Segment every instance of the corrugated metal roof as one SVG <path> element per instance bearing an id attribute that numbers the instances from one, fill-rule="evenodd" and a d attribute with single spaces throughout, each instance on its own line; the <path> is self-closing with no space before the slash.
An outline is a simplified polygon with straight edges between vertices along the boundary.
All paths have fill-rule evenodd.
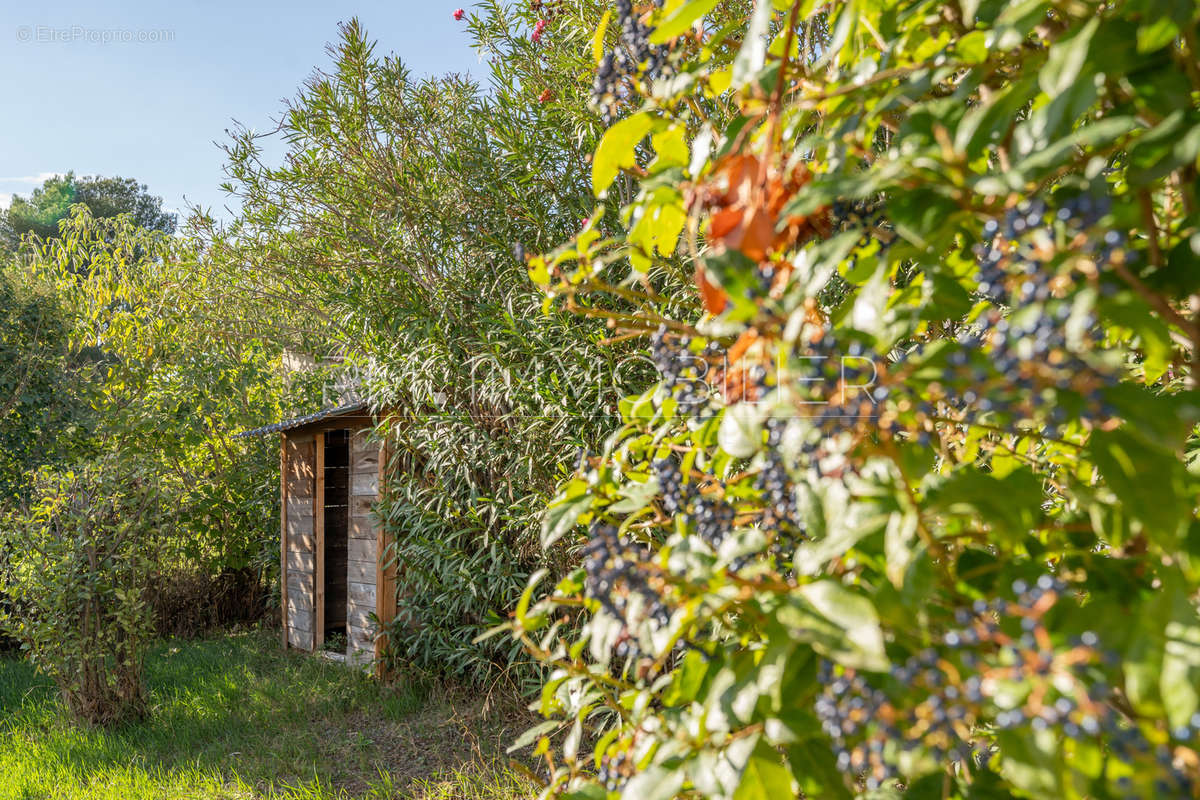
<path id="1" fill-rule="evenodd" d="M 358 402 L 330 409 L 324 410 L 313 414 L 279 422 L 235 434 L 233 438 L 240 438 L 269 433 L 281 432 L 303 427 L 312 423 L 365 411 L 367 410 L 367 402 Z"/>

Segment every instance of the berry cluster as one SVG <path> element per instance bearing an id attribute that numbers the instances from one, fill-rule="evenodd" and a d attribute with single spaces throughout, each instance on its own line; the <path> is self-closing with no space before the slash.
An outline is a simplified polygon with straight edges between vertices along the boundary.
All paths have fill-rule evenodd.
<path id="1" fill-rule="evenodd" d="M 1105 264 L 1130 258 L 1123 234 L 1109 230 L 1099 242 L 1090 230 L 1109 212 L 1109 200 L 1081 194 L 1053 212 L 1041 199 L 1017 205 L 1001 219 L 988 220 L 983 229 L 984 241 L 976 247 L 978 294 L 994 305 L 957 336 L 957 347 L 946 356 L 942 374 L 929 388 L 929 399 L 909 408 L 926 420 L 921 438 L 927 440 L 934 416 L 965 420 L 973 415 L 995 413 L 1002 421 L 1037 420 L 1043 435 L 1055 439 L 1069 420 L 1097 424 L 1117 414 L 1106 398 L 1106 391 L 1121 380 L 1118 367 L 1095 357 L 1103 345 L 1104 330 L 1093 313 L 1075 308 L 1073 290 L 1080 276 L 1094 278 Z M 926 346 L 917 343 L 903 358 L 921 360 Z M 1068 323 L 1077 334 L 1068 336 Z"/>
<path id="2" fill-rule="evenodd" d="M 882 259 L 898 238 L 885 220 L 883 200 L 860 200 L 848 201 L 839 199 L 830 206 L 829 213 L 832 231 L 860 230 L 862 235 L 848 256 L 847 271 L 853 271 L 860 257 L 868 254 Z M 817 300 L 822 308 L 835 308 L 844 301 L 851 289 L 851 284 L 836 270 L 818 293 Z M 870 248 L 873 240 L 878 243 L 874 248 Z"/>
<path id="3" fill-rule="evenodd" d="M 783 405 L 797 408 L 797 415 L 809 420 L 817 432 L 799 443 L 800 455 L 811 456 L 811 466 L 821 472 L 821 457 L 839 444 L 845 433 L 854 437 L 875 426 L 879 419 L 881 406 L 889 391 L 882 381 L 885 376 L 884 361 L 877 353 L 856 341 L 839 343 L 827 334 L 809 344 L 805 352 L 789 360 L 786 375 L 779 376 L 784 385 L 775 387 L 776 397 Z M 767 435 L 777 441 L 782 428 L 772 430 L 769 423 Z M 770 388 L 765 380 L 761 392 L 764 396 Z"/>
<path id="4" fill-rule="evenodd" d="M 991 736 L 1000 731 L 1056 729 L 1064 738 L 1101 740 L 1114 758 L 1149 769 L 1144 759 L 1153 753 L 1158 765 L 1162 792 L 1189 796 L 1195 787 L 1169 747 L 1153 748 L 1140 729 L 1114 710 L 1101 668 L 1116 659 L 1103 649 L 1096 634 L 1087 630 L 1067 642 L 1065 648 L 1055 646 L 1043 621 L 1046 615 L 1069 591 L 1068 585 L 1051 575 L 1042 575 L 1033 585 L 1017 580 L 1012 586 L 1015 600 L 976 601 L 972 607 L 955 611 L 957 627 L 947 631 L 938 647 L 929 647 L 889 670 L 890 683 L 872 684 L 865 676 L 825 663 L 819 675 L 824 688 L 814 708 L 833 743 L 840 769 L 862 778 L 870 788 L 899 777 L 895 762 L 900 751 L 922 748 L 935 759 L 986 761 L 992 752 Z M 1011 696 L 1012 686 L 1028 687 L 1021 700 L 991 715 L 999 695 Z M 1190 726 L 1171 733 L 1179 743 L 1188 742 L 1200 728 L 1200 714 Z"/>
<path id="5" fill-rule="evenodd" d="M 763 493 L 764 505 L 762 524 L 769 529 L 794 526 L 796 508 L 792 481 L 781 454 L 776 450 L 769 450 L 766 456 L 767 460 L 756 480 L 756 487 Z"/>
<path id="6" fill-rule="evenodd" d="M 1125 237 L 1120 231 L 1108 231 L 1100 242 L 1087 234 L 1109 211 L 1111 204 L 1108 198 L 1082 194 L 1068 201 L 1054 212 L 1041 198 L 1021 203 L 1008 211 L 1003 221 L 992 219 L 985 223 L 983 231 L 984 239 L 975 249 L 979 261 L 978 292 L 998 305 L 1015 307 L 1049 299 L 1071 277 L 1046 268 L 1057 254 L 1068 251 L 1076 262 L 1085 257 L 1091 264 L 1089 271 L 1109 262 L 1115 257 L 1124 258 Z"/>
<path id="7" fill-rule="evenodd" d="M 736 514 L 733 507 L 713 493 L 703 495 L 696 484 L 686 483 L 676 460 L 670 457 L 654 461 L 652 465 L 658 481 L 665 510 L 673 516 L 681 516 L 695 525 L 695 532 L 709 547 L 716 550 L 725 539 L 733 525 Z"/>
<path id="8" fill-rule="evenodd" d="M 966 686 L 950 684 L 938 650 L 929 648 L 891 670 L 891 676 L 898 684 L 899 691 L 917 695 L 920 699 L 905 705 L 897 702 L 887 692 L 868 681 L 866 677 L 850 669 L 839 671 L 829 662 L 822 662 L 817 678 L 824 688 L 813 706 L 825 732 L 831 739 L 839 770 L 853 774 L 872 790 L 901 777 L 897 765 L 899 752 L 923 748 L 936 760 L 949 759 L 959 761 L 974 757 L 977 762 L 987 761 L 989 749 L 972 741 L 976 720 L 972 708 L 982 700 L 981 681 L 977 676 L 968 677 Z"/>
<path id="9" fill-rule="evenodd" d="M 689 516 L 695 527 L 696 534 L 714 550 L 718 549 L 732 529 L 736 514 L 732 506 L 721 498 L 710 496 L 702 496 L 696 502 Z"/>
<path id="10" fill-rule="evenodd" d="M 628 752 L 623 750 L 611 755 L 607 754 L 602 758 L 600 767 L 597 773 L 597 779 L 609 793 L 619 792 L 635 771 L 635 766 Z"/>
<path id="11" fill-rule="evenodd" d="M 850 230 L 856 228 L 863 228 L 869 231 L 879 225 L 883 220 L 883 205 L 881 201 L 867 199 L 849 200 L 838 199 L 834 201 L 830 208 L 831 219 L 838 230 Z"/>
<path id="12" fill-rule="evenodd" d="M 668 514 L 674 515 L 682 513 L 688 508 L 695 494 L 695 486 L 686 482 L 678 463 L 673 457 L 667 457 L 653 461 L 652 466 L 657 480 L 664 508 Z"/>
<path id="13" fill-rule="evenodd" d="M 583 550 L 586 575 L 585 590 L 588 595 L 598 600 L 605 609 L 617 619 L 626 620 L 631 598 L 640 597 L 643 602 L 643 614 L 656 624 L 663 625 L 669 620 L 669 610 L 662 602 L 660 594 L 651 584 L 647 565 L 652 554 L 650 550 L 631 541 L 620 533 L 614 525 L 593 523 L 590 532 L 590 540 Z"/>
<path id="14" fill-rule="evenodd" d="M 721 483 L 714 480 L 707 495 L 702 492 L 698 484 L 686 483 L 676 460 L 671 457 L 655 460 L 652 465 L 659 487 L 663 508 L 669 515 L 681 517 L 693 526 L 694 533 L 714 551 L 719 549 L 734 527 L 737 511 L 720 493 Z M 766 504 L 759 522 L 770 538 L 770 553 L 777 567 L 789 558 L 803 536 L 803 526 L 797 523 L 792 481 L 779 454 L 773 451 L 768 454 L 768 464 L 759 476 L 757 486 L 763 493 Z M 751 558 L 742 556 L 729 565 L 735 573 L 750 564 Z M 769 437 L 769 445 L 778 446 L 777 434 L 773 439 Z"/>
<path id="15" fill-rule="evenodd" d="M 620 106 L 640 80 L 648 83 L 667 74 L 669 49 L 666 45 L 653 45 L 648 41 L 652 30 L 635 10 L 631 0 L 616 0 L 616 21 L 620 27 L 620 41 L 614 49 L 607 52 L 597 69 L 592 90 L 592 103 L 601 114 L 606 126 L 616 120 Z M 654 5 L 661 6 L 661 0 L 655 0 Z"/>
<path id="16" fill-rule="evenodd" d="M 686 336 L 679 337 L 669 334 L 665 327 L 661 327 L 650 337 L 650 353 L 653 364 L 661 376 L 664 387 L 672 393 L 681 415 L 693 415 L 708 407 L 711 399 L 710 387 L 705 379 L 710 369 L 709 359 L 715 346 L 710 344 L 701 355 L 690 350 L 692 339 Z"/>
<path id="17" fill-rule="evenodd" d="M 780 448 L 787 421 L 779 418 L 770 418 L 766 423 L 767 436 L 766 461 L 756 480 L 756 488 L 762 492 L 764 506 L 761 521 L 762 526 L 775 534 L 774 544 L 778 549 L 794 543 L 804 536 L 804 525 L 798 521 L 795 494 L 795 485 Z M 776 552 L 777 557 L 784 554 Z"/>
<path id="18" fill-rule="evenodd" d="M 961 410 L 998 411 L 1014 418 L 1031 417 L 1044 407 L 1050 406 L 1047 435 L 1054 436 L 1069 417 L 1092 420 L 1107 418 L 1114 412 L 1104 400 L 1104 390 L 1119 381 L 1119 375 L 1084 358 L 1085 353 L 1100 348 L 1104 332 L 1093 314 L 1088 314 L 1074 327 L 1083 332 L 1083 341 L 1071 342 L 1067 334 L 1067 323 L 1073 312 L 1069 293 L 1079 275 L 1093 275 L 1110 260 L 1127 258 L 1123 233 L 1109 230 L 1100 242 L 1088 232 L 1109 210 L 1108 199 L 1080 195 L 1053 212 L 1043 200 L 1028 201 L 1010 209 L 1003 221 L 992 219 L 984 225 L 984 242 L 978 245 L 978 293 L 997 307 L 981 316 L 975 328 L 958 335 L 959 350 L 948 357 L 947 402 Z M 1062 392 L 1082 397 L 1081 408 L 1069 415 L 1059 398 Z M 987 361 L 972 362 L 971 353 L 987 350 Z M 952 388 L 965 382 L 970 387 L 960 393 Z M 1054 402 L 1045 402 L 1044 392 L 1053 394 Z"/>

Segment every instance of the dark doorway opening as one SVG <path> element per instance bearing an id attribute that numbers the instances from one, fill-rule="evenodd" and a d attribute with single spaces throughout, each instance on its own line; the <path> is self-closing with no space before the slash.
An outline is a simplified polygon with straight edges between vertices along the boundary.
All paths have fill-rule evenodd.
<path id="1" fill-rule="evenodd" d="M 350 430 L 334 430 L 326 432 L 324 460 L 324 573 L 325 585 L 324 618 L 325 624 L 324 649 L 339 652 L 346 651 L 348 594 L 347 589 L 347 573 L 349 518 Z"/>

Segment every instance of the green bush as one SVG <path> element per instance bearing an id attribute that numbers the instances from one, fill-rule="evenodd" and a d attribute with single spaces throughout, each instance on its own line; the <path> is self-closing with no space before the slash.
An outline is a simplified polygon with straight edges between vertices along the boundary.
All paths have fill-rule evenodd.
<path id="1" fill-rule="evenodd" d="M 146 596 L 171 522 L 155 483 L 144 475 L 124 468 L 118 458 L 106 457 L 72 472 L 41 471 L 35 478 L 33 501 L 20 511 L 7 514 L 0 526 L 0 542 L 7 557 L 4 589 L 13 603 L 0 620 L 12 636 L 20 641 L 32 663 L 53 680 L 70 712 L 87 723 L 102 725 L 144 716 L 147 709 L 142 674 L 143 656 L 154 629 Z"/>
<path id="2" fill-rule="evenodd" d="M 597 101 L 613 119 L 591 161 L 596 196 L 621 191 L 621 214 L 600 205 L 583 233 L 528 267 L 548 296 L 577 307 L 618 285 L 649 340 L 661 383 L 621 403 L 621 424 L 550 505 L 545 538 L 579 546 L 585 564 L 546 593 L 532 581 L 511 628 L 551 673 L 540 697 L 542 745 L 551 775 L 546 796 L 985 798 L 1195 797 L 1200 785 L 1200 541 L 1197 419 L 1200 415 L 1200 224 L 1196 201 L 1200 116 L 1196 4 L 980 1 L 828 4 L 761 0 L 741 14 L 735 4 L 676 0 L 648 10 L 620 0 L 596 31 Z M 692 259 L 703 315 L 676 316 L 642 287 L 681 249 Z"/>
<path id="3" fill-rule="evenodd" d="M 42 373 L 41 396 L 62 397 L 58 406 L 86 405 L 87 415 L 47 431 L 34 425 L 35 413 L 13 421 L 11 439 L 41 434 L 47 445 L 31 461 L 51 455 L 83 461 L 109 451 L 127 466 L 148 475 L 178 513 L 179 535 L 164 543 L 163 578 L 167 583 L 196 572 L 208 577 L 251 569 L 264 592 L 278 572 L 278 449 L 267 440 L 233 440 L 236 431 L 280 416 L 284 394 L 280 347 L 266 344 L 259 334 L 238 326 L 244 309 L 217 295 L 208 267 L 193 239 L 142 229 L 131 217 L 95 218 L 80 204 L 60 224 L 57 239 L 26 240 L 21 260 L 12 269 L 15 277 L 53 299 L 60 360 L 79 368 Z M 258 326 L 265 330 L 274 318 L 270 309 L 258 309 Z"/>

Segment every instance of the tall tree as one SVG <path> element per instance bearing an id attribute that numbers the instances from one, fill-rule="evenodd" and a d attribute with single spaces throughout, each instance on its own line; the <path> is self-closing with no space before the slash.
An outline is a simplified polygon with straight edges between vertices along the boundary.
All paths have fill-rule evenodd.
<path id="1" fill-rule="evenodd" d="M 123 214 L 131 214 L 134 224 L 147 230 L 173 234 L 177 223 L 176 215 L 163 210 L 161 197 L 149 194 L 147 185 L 138 183 L 134 178 L 91 176 L 77 177 L 71 171 L 65 175 L 52 177 L 33 191 L 28 199 L 14 195 L 9 209 L 0 213 L 0 246 L 13 252 L 25 234 L 31 233 L 45 240 L 58 236 L 60 222 L 68 217 L 72 204 L 83 203 L 95 218 L 111 218 Z"/>

